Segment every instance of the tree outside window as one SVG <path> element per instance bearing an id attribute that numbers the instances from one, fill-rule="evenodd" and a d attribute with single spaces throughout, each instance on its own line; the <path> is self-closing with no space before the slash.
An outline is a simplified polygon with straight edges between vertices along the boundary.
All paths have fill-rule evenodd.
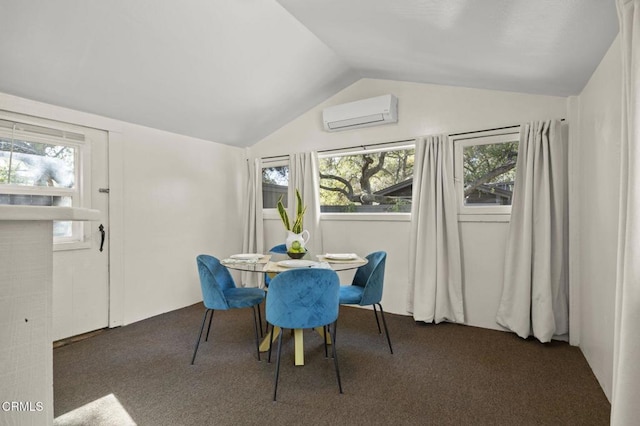
<path id="1" fill-rule="evenodd" d="M 262 182 L 263 208 L 275 208 L 280 197 L 282 196 L 284 206 L 287 207 L 289 176 L 289 169 L 288 165 L 274 165 L 262 168 Z"/>
<path id="2" fill-rule="evenodd" d="M 414 155 L 414 146 L 379 151 L 352 153 L 340 155 L 324 156 L 320 158 L 320 199 L 322 212 L 410 212 L 412 191 Z"/>
<path id="3" fill-rule="evenodd" d="M 454 140 L 455 154 L 455 173 L 457 180 L 461 214 L 509 214 L 511 207 L 515 182 L 519 139 L 519 133 L 510 133 Z"/>
<path id="4" fill-rule="evenodd" d="M 11 205 L 52 206 L 70 207 L 78 204 L 79 193 L 79 165 L 80 147 L 84 136 L 26 124 L 19 124 L 0 119 L 0 204 Z M 66 221 L 54 221 L 54 242 L 82 238 L 78 235 L 74 237 L 73 222 Z M 72 142 L 67 143 L 67 139 L 72 139 Z"/>

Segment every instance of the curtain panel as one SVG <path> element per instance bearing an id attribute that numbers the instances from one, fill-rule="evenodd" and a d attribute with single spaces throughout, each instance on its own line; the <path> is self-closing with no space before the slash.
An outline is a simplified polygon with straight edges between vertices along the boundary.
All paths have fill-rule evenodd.
<path id="1" fill-rule="evenodd" d="M 464 323 L 464 316 L 462 286 L 461 259 L 454 177 L 453 170 L 453 147 L 446 135 L 436 135 L 419 138 L 416 142 L 413 188 L 409 272 L 409 291 L 407 308 L 416 321 L 433 322 L 438 323 L 444 321 Z"/>
<path id="2" fill-rule="evenodd" d="M 532 334 L 542 342 L 549 342 L 553 336 L 568 333 L 568 264 L 567 147 L 566 138 L 560 120 L 526 123 L 521 128 L 514 193 L 506 248 L 503 289 L 496 319 L 498 323 L 525 338 Z"/>
<path id="3" fill-rule="evenodd" d="M 248 178 L 247 182 L 243 223 L 244 223 L 243 242 L 243 253 L 264 253 L 263 219 L 262 210 L 263 205 L 262 194 L 262 168 L 260 159 L 255 159 L 252 161 L 247 159 L 247 174 Z M 244 287 L 262 287 L 262 279 L 261 274 L 242 272 L 242 282 Z"/>
<path id="4" fill-rule="evenodd" d="M 306 247 L 311 253 L 319 254 L 323 253 L 322 233 L 320 223 L 319 175 L 319 164 L 317 152 L 308 152 L 304 153 L 297 153 L 290 156 L 290 168 L 289 203 L 288 209 L 293 212 L 295 200 L 295 189 L 299 190 L 303 201 L 307 208 L 304 217 L 303 224 L 303 228 L 309 231 L 310 237 Z"/>
<path id="5" fill-rule="evenodd" d="M 622 47 L 622 78 L 621 179 L 620 192 L 615 321 L 613 382 L 611 424 L 615 426 L 637 424 L 640 418 L 640 406 L 638 399 L 640 388 L 640 191 L 640 0 L 617 0 L 617 6 Z"/>

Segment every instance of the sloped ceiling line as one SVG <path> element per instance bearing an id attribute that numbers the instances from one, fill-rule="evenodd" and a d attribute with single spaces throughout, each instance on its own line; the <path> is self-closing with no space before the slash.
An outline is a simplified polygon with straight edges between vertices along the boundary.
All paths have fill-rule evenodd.
<path id="1" fill-rule="evenodd" d="M 234 1 L 188 0 L 179 4 L 153 0 L 62 2 L 25 0 L 0 2 L 0 90 L 5 93 L 185 135 L 239 147 L 249 146 L 363 77 L 565 96 L 579 94 L 618 32 L 615 0 L 558 1 L 554 0 L 400 0 L 250 0 Z"/>

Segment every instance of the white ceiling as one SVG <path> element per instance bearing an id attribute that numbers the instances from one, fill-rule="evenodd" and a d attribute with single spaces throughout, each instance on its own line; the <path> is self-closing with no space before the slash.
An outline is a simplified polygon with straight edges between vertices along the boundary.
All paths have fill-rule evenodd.
<path id="1" fill-rule="evenodd" d="M 618 32 L 615 0 L 283 0 L 163 0 L 57 0 L 0 0 L 0 91 L 19 96 L 186 135 L 237 146 L 249 146 L 358 79 L 368 77 L 563 96 L 579 94 Z"/>

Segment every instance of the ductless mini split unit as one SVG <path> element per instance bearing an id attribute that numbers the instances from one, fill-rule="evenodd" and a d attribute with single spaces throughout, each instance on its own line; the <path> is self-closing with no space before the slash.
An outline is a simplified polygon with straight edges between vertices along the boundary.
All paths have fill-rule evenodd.
<path id="1" fill-rule="evenodd" d="M 323 110 L 323 117 L 324 129 L 328 131 L 337 131 L 394 123 L 398 121 L 397 108 L 397 99 L 394 95 L 390 94 L 333 106 Z"/>

